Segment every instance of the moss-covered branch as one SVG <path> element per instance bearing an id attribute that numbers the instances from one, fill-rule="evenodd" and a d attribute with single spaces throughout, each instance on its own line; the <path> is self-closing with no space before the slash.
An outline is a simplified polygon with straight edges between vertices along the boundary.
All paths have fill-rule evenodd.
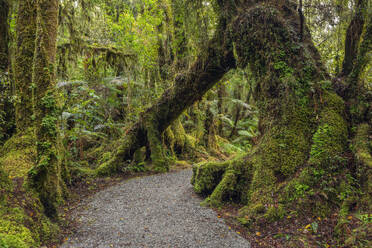
<path id="1" fill-rule="evenodd" d="M 148 137 L 148 121 L 152 122 L 151 128 L 156 129 L 157 134 L 163 133 L 168 126 L 182 114 L 182 112 L 198 100 L 215 84 L 219 81 L 226 72 L 235 67 L 235 61 L 232 49 L 232 45 L 227 27 L 225 22 L 221 22 L 215 36 L 209 43 L 207 51 L 199 57 L 190 70 L 185 73 L 178 75 L 175 80 L 175 86 L 169 90 L 165 91 L 161 98 L 150 108 L 145 111 L 142 115 L 139 122 L 130 129 L 122 139 L 122 144 L 115 154 L 113 159 L 101 165 L 97 171 L 100 174 L 106 174 L 114 171 L 123 166 L 127 160 L 131 160 L 134 152 L 149 142 Z M 150 132 L 155 132 L 151 129 Z"/>

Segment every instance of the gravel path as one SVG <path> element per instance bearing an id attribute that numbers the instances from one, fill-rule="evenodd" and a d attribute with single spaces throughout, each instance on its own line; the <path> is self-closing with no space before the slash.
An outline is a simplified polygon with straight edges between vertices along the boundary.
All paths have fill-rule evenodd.
<path id="1" fill-rule="evenodd" d="M 132 179 L 128 180 L 98 193 L 86 200 L 84 209 L 74 214 L 80 223 L 78 230 L 67 242 L 62 245 L 63 248 L 78 247 L 84 248 L 95 247 L 107 248 L 112 247 L 151 248 L 161 248 L 165 247 L 178 248 L 204 247 L 209 248 L 227 247 L 234 248 L 250 248 L 249 242 L 238 235 L 224 224 L 223 220 L 219 219 L 214 211 L 200 206 L 201 199 L 193 192 L 190 184 L 191 170 L 182 171 Z"/>

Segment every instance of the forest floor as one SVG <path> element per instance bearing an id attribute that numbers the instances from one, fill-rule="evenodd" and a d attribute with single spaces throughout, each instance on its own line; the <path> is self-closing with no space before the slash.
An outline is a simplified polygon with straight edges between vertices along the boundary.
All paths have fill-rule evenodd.
<path id="1" fill-rule="evenodd" d="M 224 222 L 220 215 L 211 209 L 200 206 L 202 199 L 194 193 L 190 181 L 192 173 L 189 169 L 169 173 L 138 177 L 122 181 L 118 179 L 111 181 L 110 186 L 84 199 L 75 205 L 75 210 L 68 213 L 75 226 L 70 232 L 72 236 L 64 237 L 63 248 L 82 247 L 86 248 L 93 247 L 181 247 L 212 247 L 242 247 L 246 248 L 250 247 L 250 243 Z"/>

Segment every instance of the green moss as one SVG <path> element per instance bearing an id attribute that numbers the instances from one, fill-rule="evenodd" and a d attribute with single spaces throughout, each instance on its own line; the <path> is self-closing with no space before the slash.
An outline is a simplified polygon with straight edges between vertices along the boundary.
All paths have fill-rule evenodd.
<path id="1" fill-rule="evenodd" d="M 116 159 L 114 158 L 111 159 L 99 165 L 95 172 L 97 176 L 107 176 L 112 174 L 113 173 L 118 171 L 119 165 L 116 163 Z"/>
<path id="2" fill-rule="evenodd" d="M 272 194 L 274 191 L 276 180 L 273 170 L 269 168 L 265 167 L 265 165 L 261 163 L 256 163 L 258 164 L 254 164 L 254 170 L 252 180 L 250 187 L 249 198 L 249 206 L 254 206 L 258 204 L 273 204 Z"/>
<path id="3" fill-rule="evenodd" d="M 8 235 L 0 234 L 0 247 L 3 248 L 29 248 L 30 246 L 17 236 L 13 235 Z"/>
<path id="4" fill-rule="evenodd" d="M 8 174 L 10 178 L 22 177 L 26 176 L 29 170 L 31 169 L 35 162 L 36 158 L 36 151 L 34 147 L 33 147 L 21 150 L 14 150 L 11 152 L 6 154 L 4 157 L 0 158 L 0 164 Z"/>
<path id="5" fill-rule="evenodd" d="M 173 132 L 171 128 L 172 127 L 168 127 L 165 131 L 164 134 L 166 137 L 166 139 L 168 143 L 170 150 L 171 148 L 172 155 L 175 155 L 174 147 L 175 145 L 175 137 Z"/>
<path id="6" fill-rule="evenodd" d="M 311 148 L 309 162 L 314 165 L 323 166 L 327 166 L 331 163 L 339 161 L 345 151 L 348 137 L 348 133 L 347 126 L 346 122 L 341 114 L 343 113 L 344 104 L 342 100 L 337 95 L 329 93 L 327 98 L 325 98 L 325 106 L 322 111 L 320 115 L 320 123 L 316 132 L 313 136 L 313 144 Z"/>
<path id="7" fill-rule="evenodd" d="M 110 160 L 111 157 L 112 159 L 112 152 L 105 152 L 105 154 L 104 152 L 100 158 L 99 157 L 98 163 L 101 164 Z"/>
<path id="8" fill-rule="evenodd" d="M 237 178 L 239 173 L 238 173 L 234 170 L 229 168 L 224 174 L 221 181 L 219 182 L 217 186 L 213 191 L 213 192 L 208 199 L 209 205 L 214 206 L 218 206 L 224 202 L 229 201 L 233 201 L 232 197 L 234 196 L 236 190 Z"/>
<path id="9" fill-rule="evenodd" d="M 210 194 L 215 188 L 221 180 L 226 168 L 230 165 L 230 161 L 225 162 L 209 162 L 197 164 L 193 166 L 193 176 L 191 182 L 194 188 L 195 192 L 202 194 Z"/>
<path id="10" fill-rule="evenodd" d="M 133 133 L 128 133 L 128 134 L 117 142 L 114 143 L 118 146 L 111 148 L 116 150 L 114 152 L 109 160 L 105 160 L 107 159 L 109 154 L 108 153 L 104 153 L 101 158 L 101 162 L 97 168 L 96 167 L 95 174 L 98 176 L 108 176 L 114 173 L 119 171 L 128 161 L 123 160 L 123 158 L 118 156 L 117 154 L 122 154 L 127 155 L 128 152 L 133 145 L 136 138 Z"/>
<path id="11" fill-rule="evenodd" d="M 133 156 L 132 165 L 136 165 L 144 163 L 145 158 L 146 154 L 146 148 L 144 147 L 141 148 L 136 150 L 136 151 Z"/>
<path id="12" fill-rule="evenodd" d="M 164 151 L 163 144 L 161 139 L 162 135 L 159 131 L 158 129 L 158 125 L 155 120 L 156 120 L 156 118 L 151 116 L 152 115 L 148 115 L 146 119 L 144 124 L 146 129 L 148 142 L 150 147 L 151 153 L 151 158 L 154 168 L 155 171 L 160 172 L 165 172 L 169 170 L 169 164 L 165 156 Z"/>
<path id="13" fill-rule="evenodd" d="M 0 167 L 0 192 L 8 190 L 11 188 L 11 182 L 6 172 Z M 5 196 L 5 194 L 0 194 L 0 201 L 1 199 L 1 198 Z"/>
<path id="14" fill-rule="evenodd" d="M 171 128 L 174 135 L 174 145 L 178 147 L 179 150 L 183 151 L 185 147 L 186 143 L 186 133 L 184 129 L 180 120 L 178 119 L 172 123 Z"/>
<path id="15" fill-rule="evenodd" d="M 5 236 L 5 241 L 6 239 L 8 243 L 11 239 L 15 243 L 22 244 L 23 242 L 24 246 L 24 247 L 28 247 L 37 246 L 37 244 L 32 237 L 31 232 L 30 230 L 23 226 L 18 224 L 18 223 L 11 221 L 0 219 L 0 233 Z"/>
<path id="16" fill-rule="evenodd" d="M 2 192 L 6 201 L 0 202 L 0 236 L 9 247 L 39 247 L 42 242 L 47 241 L 51 241 L 56 238 L 59 228 L 57 224 L 53 223 L 44 215 L 43 208 L 37 195 L 23 187 L 14 192 L 10 190 Z M 15 199 L 14 194 L 17 194 L 19 199 L 24 199 L 21 201 L 14 201 Z"/>
<path id="17" fill-rule="evenodd" d="M 286 213 L 286 212 L 283 205 L 281 204 L 277 205 L 279 206 L 272 206 L 268 208 L 268 209 L 264 215 L 264 217 L 267 221 L 272 222 L 276 221 L 284 217 Z"/>
<path id="18" fill-rule="evenodd" d="M 36 149 L 35 145 L 36 143 L 36 139 L 31 128 L 28 131 L 22 134 L 15 135 L 8 140 L 4 145 L 0 151 L 0 167 L 8 174 L 10 178 L 21 177 L 26 176 L 29 170 L 35 165 L 36 157 Z"/>
<path id="19" fill-rule="evenodd" d="M 234 158 L 234 159 L 222 162 L 210 162 L 198 164 L 193 167 L 193 175 L 191 183 L 193 184 L 196 193 L 207 194 L 213 193 L 205 200 L 204 204 L 218 207 L 224 202 L 244 202 L 246 199 L 246 193 L 250 181 L 252 170 L 250 165 L 248 165 L 245 158 L 247 154 L 241 154 L 241 155 Z"/>
<path id="20" fill-rule="evenodd" d="M 25 149 L 36 145 L 36 139 L 33 128 L 28 128 L 25 132 L 16 134 L 4 144 L 0 151 L 0 155 L 1 157 L 12 151 Z"/>
<path id="21" fill-rule="evenodd" d="M 363 191 L 365 193 L 362 197 L 361 202 L 366 206 L 371 206 L 372 204 L 372 155 L 372 142 L 367 140 L 369 136 L 372 131 L 371 127 L 367 124 L 362 124 L 357 127 L 357 131 L 355 137 L 353 141 L 353 147 L 356 157 L 358 163 L 357 170 L 357 175 Z"/>

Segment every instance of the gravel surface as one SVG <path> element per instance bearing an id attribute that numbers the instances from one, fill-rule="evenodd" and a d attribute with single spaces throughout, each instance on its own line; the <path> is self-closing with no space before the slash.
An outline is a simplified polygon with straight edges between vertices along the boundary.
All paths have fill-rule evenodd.
<path id="1" fill-rule="evenodd" d="M 176 248 L 202 247 L 211 248 L 224 247 L 237 248 L 241 247 L 250 248 L 249 242 L 230 230 L 223 220 L 218 218 L 214 211 L 200 206 L 201 199 L 193 192 L 190 180 L 192 172 L 188 169 L 182 171 L 131 179 L 97 193 L 85 201 L 83 209 L 73 214 L 80 224 L 77 232 L 61 247 L 79 247 L 83 248 L 96 247 L 125 247 L 142 248 L 149 247 L 160 248 L 167 247 Z"/>

